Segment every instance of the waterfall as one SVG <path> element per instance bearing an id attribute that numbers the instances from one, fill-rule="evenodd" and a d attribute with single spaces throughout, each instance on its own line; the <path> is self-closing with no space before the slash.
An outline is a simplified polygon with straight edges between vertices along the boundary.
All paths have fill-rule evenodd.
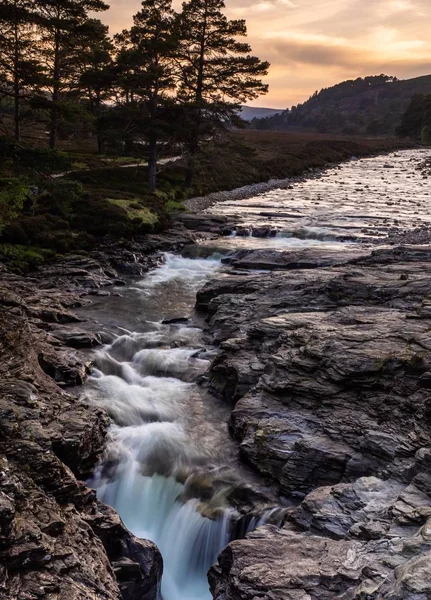
<path id="1" fill-rule="evenodd" d="M 164 600 L 203 600 L 210 597 L 206 575 L 209 568 L 215 561 L 217 556 L 230 540 L 230 525 L 231 511 L 227 509 L 222 512 L 219 518 L 211 519 L 202 516 L 199 511 L 199 501 L 195 498 L 182 503 L 181 499 L 185 487 L 173 477 L 166 477 L 158 475 L 146 476 L 142 475 L 137 464 L 128 464 L 117 480 L 104 483 L 98 489 L 99 498 L 115 507 L 123 519 L 125 525 L 139 537 L 153 540 L 161 551 L 164 562 L 164 574 L 162 584 L 162 593 Z"/>
<path id="2" fill-rule="evenodd" d="M 202 331 L 196 326 L 175 322 L 163 323 L 163 319 L 177 317 L 178 306 L 186 306 L 189 314 L 192 310 L 196 291 L 220 264 L 220 257 L 194 259 L 168 254 L 163 264 L 134 286 L 140 308 L 144 307 L 152 319 L 139 322 L 139 332 L 123 332 L 95 355 L 94 368 L 85 392 L 90 401 L 104 408 L 112 419 L 106 453 L 91 482 L 100 499 L 116 509 L 129 529 L 137 536 L 151 540 L 158 545 L 164 560 L 162 588 L 163 600 L 205 600 L 210 598 L 206 572 L 230 540 L 239 515 L 226 503 L 226 496 L 236 476 L 227 476 L 223 464 L 223 454 L 230 443 L 226 425 L 226 411 L 221 419 L 215 407 L 207 408 L 195 380 L 208 369 L 209 363 L 204 357 Z M 248 531 L 261 523 L 264 517 L 256 517 L 248 523 Z"/>

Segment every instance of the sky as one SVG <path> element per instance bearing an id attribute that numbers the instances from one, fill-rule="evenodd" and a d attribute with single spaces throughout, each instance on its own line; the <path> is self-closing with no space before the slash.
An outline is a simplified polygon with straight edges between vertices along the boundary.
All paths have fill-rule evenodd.
<path id="1" fill-rule="evenodd" d="M 268 94 L 255 100 L 251 105 L 278 108 L 285 108 L 304 101 L 315 91 L 335 84 L 344 80 L 382 73 L 404 79 L 431 73 L 431 0 L 226 0 L 226 15 L 233 19 L 244 18 L 247 22 L 249 42 L 255 55 L 270 62 L 271 66 L 267 81 L 270 87 Z M 110 10 L 102 16 L 103 21 L 109 23 L 111 34 L 131 25 L 131 17 L 139 9 L 140 0 L 110 0 Z M 180 0 L 174 0 L 174 8 L 180 8 Z"/>

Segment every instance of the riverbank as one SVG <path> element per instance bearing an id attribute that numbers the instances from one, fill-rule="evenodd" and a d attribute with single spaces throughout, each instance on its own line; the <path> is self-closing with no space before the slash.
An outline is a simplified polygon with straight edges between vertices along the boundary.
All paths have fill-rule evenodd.
<path id="1" fill-rule="evenodd" d="M 136 538 L 128 532 L 114 511 L 97 501 L 94 492 L 82 482 L 91 474 L 104 450 L 109 420 L 104 412 L 79 399 L 71 390 L 86 380 L 90 366 L 88 357 L 80 351 L 108 341 L 103 331 L 91 334 L 79 328 L 80 318 L 73 312 L 95 294 L 106 293 L 110 286 L 121 283 L 118 275 L 95 261 L 76 257 L 34 277 L 23 277 L 1 270 L 0 295 L 0 483 L 0 597 L 9 600 L 49 598 L 54 594 L 59 598 L 118 600 L 133 597 L 156 599 L 162 571 L 161 555 L 153 544 Z"/>
<path id="2" fill-rule="evenodd" d="M 329 252 L 324 238 L 337 226 L 369 229 L 378 216 L 381 243 L 386 244 L 391 228 L 399 227 L 398 244 L 415 242 L 401 233 L 424 218 L 429 194 L 422 174 L 412 177 L 418 157 L 394 159 L 352 162 L 323 176 L 294 185 L 301 221 L 312 222 L 306 241 L 283 207 L 283 194 L 267 199 L 285 237 L 255 238 L 267 248 L 240 250 L 198 294 L 199 319 L 188 321 L 190 298 L 215 266 L 211 263 L 245 240 L 231 235 L 216 240 L 225 218 L 210 213 L 201 224 L 211 235 L 179 231 L 145 238 L 147 246 L 108 246 L 86 256 L 76 255 L 46 266 L 25 277 L 2 270 L 0 293 L 1 443 L 0 541 L 2 590 L 8 599 L 66 598 L 120 600 L 155 600 L 161 580 L 161 556 L 153 544 L 135 538 L 81 480 L 93 474 L 113 504 L 119 499 L 111 491 L 120 481 L 126 517 L 141 535 L 146 514 L 140 486 L 126 486 L 148 473 L 147 452 L 140 452 L 148 439 L 159 471 L 170 472 L 172 459 L 181 483 L 188 479 L 187 493 L 175 487 L 173 500 L 183 508 L 180 521 L 171 513 L 160 545 L 193 591 L 194 580 L 185 568 L 200 566 L 199 543 L 190 544 L 191 536 L 212 551 L 233 539 L 209 575 L 216 600 L 262 596 L 328 598 L 343 594 L 348 598 L 373 593 L 375 599 L 416 600 L 428 597 L 429 438 L 429 285 L 430 249 L 417 247 L 374 251 L 373 245 L 336 242 Z M 241 530 L 230 511 L 263 502 L 260 487 L 275 489 L 284 524 L 267 525 L 243 540 L 237 539 L 266 520 L 258 515 Z M 77 399 L 74 388 L 88 378 L 90 349 L 113 342 L 120 331 L 123 340 L 106 350 L 93 385 L 109 380 L 97 402 Z M 226 465 L 237 467 L 236 449 L 253 470 L 253 485 L 239 487 L 216 462 L 212 478 L 208 478 L 208 449 L 227 454 Z M 93 471 L 106 447 L 108 423 L 101 399 L 113 418 L 118 443 L 128 441 L 117 429 L 131 427 L 129 449 L 137 454 L 132 473 L 120 459 L 122 446 L 113 443 L 98 473 Z M 194 259 L 175 257 L 142 280 L 133 278 L 160 264 L 162 252 L 177 249 L 199 237 L 196 255 L 210 256 L 211 269 L 195 267 Z M 252 202 L 230 207 L 239 224 L 255 210 Z M 146 427 L 157 429 L 170 451 L 160 453 Z M 197 375 L 204 398 L 183 393 Z M 155 488 L 150 509 L 159 515 L 165 505 Z M 175 282 L 192 281 L 185 304 Z M 193 438 L 187 439 L 177 431 L 184 417 Z M 225 411 L 235 441 L 224 439 Z M 162 385 L 171 385 L 177 380 L 167 403 Z M 195 327 L 206 316 L 205 337 Z M 172 403 L 181 402 L 174 423 Z M 197 550 L 187 555 L 180 543 Z M 297 248 L 297 241 L 311 245 L 310 249 Z M 140 402 L 150 390 L 149 406 Z M 80 319 L 95 319 L 90 328 Z M 360 202 L 361 214 L 351 212 Z"/>
<path id="3" fill-rule="evenodd" d="M 283 495 L 292 501 L 281 530 L 270 524 L 231 544 L 220 555 L 209 576 L 214 600 L 254 599 L 260 597 L 328 599 L 370 597 L 377 600 L 424 600 L 431 595 L 429 521 L 431 500 L 430 459 L 429 328 L 431 315 L 429 305 L 430 248 L 418 246 L 380 250 L 323 268 L 318 251 L 313 260 L 307 255 L 307 268 L 286 264 L 284 272 L 276 272 L 278 258 L 274 252 L 274 265 L 266 264 L 271 273 L 239 272 L 213 280 L 198 293 L 198 308 L 207 314 L 209 329 L 221 348 L 209 372 L 209 388 L 231 405 L 230 432 L 238 440 L 241 456 L 264 476 L 277 482 Z"/>
<path id="4" fill-rule="evenodd" d="M 165 165 L 159 174 L 159 191 L 150 195 L 146 190 L 147 170 L 145 166 L 134 166 L 131 158 L 98 160 L 71 152 L 69 155 L 37 157 L 36 167 L 39 171 L 49 167 L 53 173 L 69 171 L 65 178 L 34 180 L 35 157 L 28 157 L 24 152 L 23 160 L 26 165 L 24 186 L 19 183 L 24 175 L 17 176 L 13 162 L 7 161 L 2 169 L 3 180 L 0 179 L 0 195 L 3 190 L 1 181 L 5 182 L 6 190 L 12 183 L 25 199 L 21 208 L 16 208 L 2 227 L 0 242 L 0 261 L 19 271 L 31 270 L 37 266 L 73 252 L 87 253 L 101 246 L 114 245 L 130 246 L 132 252 L 133 243 L 145 245 L 145 237 L 152 233 L 159 233 L 171 228 L 174 214 L 183 210 L 195 212 L 217 201 L 229 198 L 237 199 L 278 186 L 288 186 L 300 175 L 310 175 L 312 170 L 320 170 L 354 157 L 368 156 L 408 146 L 408 142 L 395 139 L 361 139 L 333 136 L 305 135 L 243 131 L 213 140 L 203 147 L 197 159 L 195 180 L 192 188 L 183 188 L 185 168 L 181 160 Z"/>
<path id="5" fill-rule="evenodd" d="M 219 192 L 230 191 L 249 185 L 266 183 L 271 180 L 282 180 L 306 175 L 310 170 L 325 168 L 332 165 L 339 164 L 353 157 L 359 158 L 414 147 L 412 141 L 393 138 L 366 138 L 317 134 L 296 134 L 277 132 L 263 132 L 247 130 L 234 132 L 228 137 L 213 140 L 212 144 L 204 147 L 198 160 L 195 185 L 188 193 L 188 198 Z"/>
<path id="6" fill-rule="evenodd" d="M 234 252 L 225 261 L 233 270 L 212 279 L 198 292 L 197 307 L 206 317 L 209 331 L 220 349 L 208 373 L 208 388 L 232 407 L 229 426 L 244 461 L 277 485 L 287 508 L 282 528 L 267 524 L 241 540 L 234 540 L 221 554 L 208 575 L 214 600 L 251 600 L 257 597 L 326 599 L 371 597 L 375 600 L 426 600 L 431 597 L 429 519 L 431 506 L 429 392 L 430 265 L 429 190 L 426 168 L 430 155 L 424 150 L 350 163 L 318 179 L 296 184 L 292 190 L 279 191 L 244 202 L 221 204 L 209 211 L 210 216 L 233 214 L 239 227 L 251 237 L 227 237 L 224 245 Z M 252 238 L 267 219 L 266 240 Z M 268 202 L 272 209 L 261 210 Z"/>
<path id="7" fill-rule="evenodd" d="M 94 493 L 84 482 L 92 474 L 106 446 L 109 418 L 105 412 L 78 398 L 79 388 L 87 379 L 92 365 L 87 351 L 112 340 L 111 334 L 101 327 L 93 332 L 81 327 L 82 319 L 76 311 L 112 294 L 120 295 L 119 291 L 127 284 L 123 278 L 141 275 L 159 264 L 165 251 L 174 251 L 193 241 L 193 235 L 180 227 L 178 231 L 147 237 L 145 244 L 131 250 L 120 245 L 98 250 L 89 256 L 71 255 L 50 265 L 40 267 L 29 276 L 18 275 L 0 265 L 0 547 L 0 598 L 10 600 L 49 598 L 54 592 L 58 598 L 125 600 L 137 598 L 154 600 L 158 597 L 163 567 L 160 553 L 153 543 L 135 537 L 126 529 L 115 511 L 98 501 Z"/>

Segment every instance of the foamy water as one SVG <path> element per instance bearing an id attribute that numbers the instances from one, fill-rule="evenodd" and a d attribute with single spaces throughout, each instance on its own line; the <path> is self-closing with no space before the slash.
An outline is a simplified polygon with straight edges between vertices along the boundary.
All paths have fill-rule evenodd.
<path id="1" fill-rule="evenodd" d="M 162 590 L 163 600 L 210 600 L 207 572 L 219 553 L 238 532 L 243 535 L 267 522 L 282 523 L 283 507 L 266 508 L 242 521 L 228 502 L 229 489 L 241 482 L 240 465 L 230 466 L 238 448 L 229 437 L 226 425 L 230 409 L 214 398 L 208 399 L 196 383 L 209 367 L 202 332 L 196 324 L 161 321 L 192 315 L 196 292 L 221 267 L 220 255 L 214 254 L 205 259 L 167 253 L 162 265 L 125 290 L 123 299 L 110 299 L 121 329 L 113 342 L 95 354 L 95 367 L 85 392 L 90 401 L 106 409 L 112 418 L 107 451 L 92 480 L 100 499 L 115 507 L 130 530 L 138 536 L 154 541 L 162 552 L 164 563 Z M 217 241 L 215 245 L 225 251 L 241 248 L 272 248 L 285 251 L 313 247 L 341 249 L 346 245 L 383 239 L 390 227 L 400 228 L 430 222 L 428 185 L 412 167 L 426 153 L 411 151 L 378 158 L 353 161 L 320 177 L 295 184 L 291 189 L 279 189 L 247 200 L 216 205 L 210 211 L 215 214 L 235 215 L 239 227 L 250 228 L 250 236 L 231 235 Z M 251 236 L 252 229 L 263 226 L 271 230 L 268 237 L 260 238 Z M 200 245 L 210 253 L 215 241 L 209 241 Z"/>
<path id="2" fill-rule="evenodd" d="M 210 598 L 206 573 L 220 552 L 231 539 L 234 510 L 227 505 L 222 489 L 211 492 L 213 473 L 218 474 L 228 430 L 214 432 L 215 439 L 199 429 L 199 394 L 194 381 L 207 370 L 210 362 L 197 356 L 203 347 L 201 330 L 197 327 L 149 322 L 142 327 L 147 331 L 124 333 L 96 354 L 94 370 L 86 390 L 89 399 L 106 410 L 113 420 L 106 454 L 91 483 L 97 488 L 99 498 L 116 508 L 128 528 L 138 536 L 154 541 L 162 552 L 164 563 L 162 590 L 164 600 L 204 600 Z M 196 259 L 167 254 L 163 264 L 133 287 L 147 299 L 157 301 L 165 295 L 179 294 L 194 301 L 195 292 L 220 265 L 220 258 Z"/>

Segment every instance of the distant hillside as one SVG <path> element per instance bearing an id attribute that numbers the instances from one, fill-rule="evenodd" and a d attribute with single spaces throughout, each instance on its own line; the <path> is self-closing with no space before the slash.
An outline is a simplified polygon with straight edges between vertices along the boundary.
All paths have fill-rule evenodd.
<path id="1" fill-rule="evenodd" d="M 394 133 L 413 96 L 431 93 L 431 75 L 405 80 L 399 80 L 394 77 L 380 75 L 346 81 L 314 93 L 306 102 L 269 117 L 251 120 L 251 127 L 256 129 L 282 131 L 316 131 L 323 133 L 365 134 L 376 135 Z"/>
<path id="2" fill-rule="evenodd" d="M 261 119 L 273 116 L 281 113 L 284 111 L 281 109 L 275 109 L 267 108 L 253 107 L 243 106 L 241 110 L 241 117 L 246 121 L 251 121 L 255 118 L 257 119 Z"/>

